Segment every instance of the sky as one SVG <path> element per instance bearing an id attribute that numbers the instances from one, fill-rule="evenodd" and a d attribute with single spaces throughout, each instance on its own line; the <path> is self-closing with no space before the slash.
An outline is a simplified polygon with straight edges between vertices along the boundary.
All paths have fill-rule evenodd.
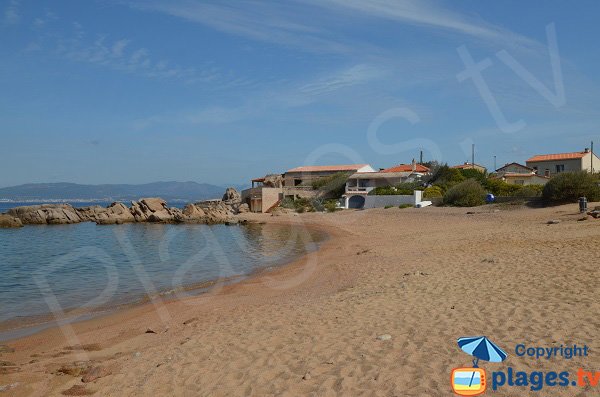
<path id="1" fill-rule="evenodd" d="M 471 160 L 471 146 L 475 144 L 475 162 L 491 168 L 538 154 L 584 150 L 595 139 L 600 152 L 600 52 L 598 48 L 600 3 L 596 1 L 549 1 L 321 0 L 259 1 L 133 0 L 1 0 L 0 9 L 0 187 L 36 182 L 115 183 L 144 183 L 156 181 L 196 181 L 220 185 L 248 183 L 250 179 L 304 165 L 366 163 L 380 169 L 420 158 L 456 164 Z"/>

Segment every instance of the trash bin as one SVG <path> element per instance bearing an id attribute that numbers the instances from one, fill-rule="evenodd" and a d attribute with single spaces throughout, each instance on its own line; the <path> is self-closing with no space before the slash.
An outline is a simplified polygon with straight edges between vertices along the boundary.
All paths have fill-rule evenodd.
<path id="1" fill-rule="evenodd" d="M 489 203 L 493 203 L 495 200 L 495 196 L 493 194 L 489 193 L 486 196 L 486 202 Z"/>
<path id="2" fill-rule="evenodd" d="M 584 213 L 587 212 L 587 198 L 585 197 L 580 197 L 579 200 L 579 205 L 580 213 Z"/>

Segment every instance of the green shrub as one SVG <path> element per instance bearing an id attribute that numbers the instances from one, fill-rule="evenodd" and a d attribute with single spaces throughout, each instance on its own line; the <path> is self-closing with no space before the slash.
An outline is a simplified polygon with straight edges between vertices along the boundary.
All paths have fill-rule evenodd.
<path id="1" fill-rule="evenodd" d="M 454 186 L 445 193 L 443 201 L 445 205 L 449 205 L 463 207 L 468 207 L 481 205 L 485 203 L 484 197 L 485 195 L 485 191 L 479 182 L 473 179 L 469 179 Z"/>
<path id="2" fill-rule="evenodd" d="M 385 186 L 383 187 L 377 187 L 369 192 L 368 195 L 395 195 L 399 194 L 393 186 Z"/>
<path id="3" fill-rule="evenodd" d="M 500 179 L 494 178 L 489 178 L 484 181 L 483 185 L 486 190 L 496 196 L 502 197 L 505 196 L 512 196 L 513 194 L 521 189 L 521 185 L 509 184 L 504 181 Z"/>
<path id="4" fill-rule="evenodd" d="M 443 197 L 444 193 L 442 188 L 439 186 L 431 186 L 427 188 L 426 188 L 423 193 L 423 198 L 436 198 Z"/>
<path id="5" fill-rule="evenodd" d="M 387 209 L 395 207 L 391 205 L 387 205 L 383 207 L 385 208 L 383 209 Z"/>
<path id="6" fill-rule="evenodd" d="M 561 173 L 551 179 L 544 187 L 542 194 L 544 200 L 551 202 L 564 203 L 577 201 L 579 197 L 587 197 L 588 201 L 600 201 L 600 189 L 599 182 L 596 176 L 583 171 L 578 172 L 567 172 Z"/>
<path id="7" fill-rule="evenodd" d="M 332 197 L 339 198 L 344 194 L 345 190 L 345 185 L 347 181 L 351 174 L 347 172 L 339 172 L 329 176 L 320 178 L 316 180 L 312 181 L 311 185 L 314 190 L 319 190 L 327 196 Z"/>
<path id="8" fill-rule="evenodd" d="M 465 168 L 463 169 L 459 169 L 460 172 L 462 176 L 466 179 L 474 179 L 482 183 L 486 180 L 486 175 L 485 173 L 473 168 Z"/>
<path id="9" fill-rule="evenodd" d="M 400 210 L 401 209 L 414 207 L 410 204 L 403 204 L 399 205 Z"/>
<path id="10" fill-rule="evenodd" d="M 511 194 L 514 197 L 520 197 L 524 198 L 533 197 L 539 197 L 541 194 L 544 186 L 542 185 L 527 185 L 525 186 L 520 186 L 520 189 L 515 191 Z"/>
<path id="11" fill-rule="evenodd" d="M 413 183 L 402 183 L 396 186 L 390 186 L 378 187 L 372 190 L 367 194 L 371 195 L 412 195 L 414 192 L 414 190 L 419 190 L 423 188 L 419 182 L 415 182 Z"/>
<path id="12" fill-rule="evenodd" d="M 334 212 L 340 209 L 340 208 L 337 207 L 338 202 L 339 201 L 331 199 L 333 200 L 326 200 L 324 204 L 324 207 L 327 212 Z"/>

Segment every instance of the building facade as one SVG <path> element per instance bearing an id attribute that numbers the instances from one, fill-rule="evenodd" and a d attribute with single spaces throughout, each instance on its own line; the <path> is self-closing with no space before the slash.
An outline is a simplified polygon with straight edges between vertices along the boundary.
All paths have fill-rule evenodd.
<path id="1" fill-rule="evenodd" d="M 600 172 L 600 159 L 587 148 L 583 151 L 579 152 L 553 154 L 537 155 L 532 157 L 526 161 L 526 165 L 534 170 L 537 175 L 541 175 L 551 177 L 563 172 L 574 172 L 579 171 L 596 172 Z"/>

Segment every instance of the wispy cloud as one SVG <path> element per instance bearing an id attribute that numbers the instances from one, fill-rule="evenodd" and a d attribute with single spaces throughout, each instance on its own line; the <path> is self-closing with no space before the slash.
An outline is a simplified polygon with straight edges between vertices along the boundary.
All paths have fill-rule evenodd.
<path id="1" fill-rule="evenodd" d="M 302 92 L 315 95 L 329 93 L 347 87 L 353 86 L 359 84 L 364 84 L 381 77 L 386 73 L 380 68 L 376 68 L 372 66 L 363 64 L 359 64 L 335 73 L 329 75 L 314 82 L 301 86 L 299 90 Z"/>
<path id="2" fill-rule="evenodd" d="M 19 0 L 10 0 L 4 12 L 4 23 L 7 25 L 15 25 L 20 22 L 21 18 L 19 10 L 20 2 Z"/>
<path id="3" fill-rule="evenodd" d="M 335 39 L 333 33 L 325 28 L 327 24 L 319 23 L 320 17 L 314 14 L 306 19 L 305 6 L 301 4 L 290 2 L 286 3 L 251 1 L 231 3 L 220 2 L 215 4 L 199 1 L 183 0 L 167 1 L 147 1 L 131 0 L 126 2 L 129 6 L 141 10 L 159 12 L 193 22 L 200 23 L 220 31 L 260 41 L 317 52 L 334 53 L 347 53 L 355 50 L 359 43 L 348 43 Z"/>
<path id="4" fill-rule="evenodd" d="M 305 0 L 310 3 L 318 6 L 350 11 L 360 15 L 392 20 L 414 25 L 451 31 L 473 37 L 482 40 L 488 40 L 503 44 L 530 46 L 538 46 L 537 42 L 527 37 L 498 26 L 493 25 L 473 16 L 468 16 L 448 10 L 429 0 L 405 0 L 401 1 L 393 0 Z"/>

